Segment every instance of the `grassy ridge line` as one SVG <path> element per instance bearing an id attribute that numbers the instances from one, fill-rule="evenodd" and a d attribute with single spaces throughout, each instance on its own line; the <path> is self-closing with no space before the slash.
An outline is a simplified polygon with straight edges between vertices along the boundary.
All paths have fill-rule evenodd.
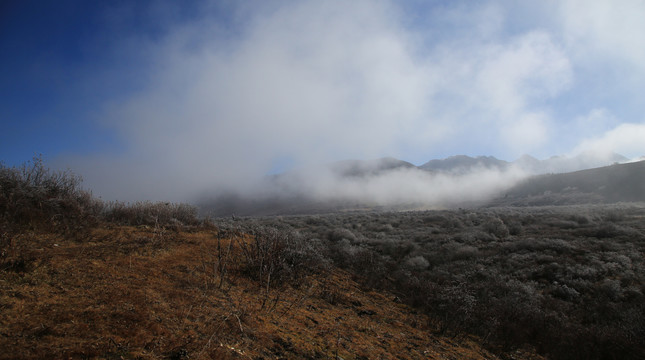
<path id="1" fill-rule="evenodd" d="M 75 236 L 83 236 L 86 230 L 96 225 L 101 221 L 124 225 L 173 226 L 194 226 L 203 223 L 198 217 L 196 208 L 188 204 L 178 204 L 163 202 L 146 202 L 125 203 L 116 201 L 106 202 L 96 198 L 88 191 L 81 187 L 81 178 L 69 171 L 53 171 L 45 167 L 41 157 L 36 157 L 32 160 L 18 167 L 7 167 L 0 163 L 0 234 L 7 234 L 30 230 L 40 230 L 53 231 Z M 6 241 L 7 235 L 3 235 Z"/>

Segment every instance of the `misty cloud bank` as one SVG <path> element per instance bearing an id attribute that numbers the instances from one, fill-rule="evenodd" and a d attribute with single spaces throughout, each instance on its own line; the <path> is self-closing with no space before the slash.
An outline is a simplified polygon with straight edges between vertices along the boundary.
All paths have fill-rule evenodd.
<path id="1" fill-rule="evenodd" d="M 312 166 L 265 178 L 254 187 L 242 190 L 234 188 L 204 195 L 199 203 L 204 214 L 217 216 L 240 215 L 263 215 L 317 213 L 352 210 L 422 210 L 484 205 L 494 198 L 499 198 L 521 181 L 533 175 L 551 173 L 567 173 L 578 170 L 610 165 L 617 162 L 624 162 L 629 159 L 617 154 L 601 156 L 593 153 L 584 153 L 574 157 L 553 157 L 542 161 L 526 155 L 511 163 L 491 157 L 480 157 L 456 156 L 440 160 L 432 160 L 419 167 L 407 162 L 391 158 L 385 158 L 368 161 L 346 161 L 320 166 Z"/>
<path id="2" fill-rule="evenodd" d="M 470 173 L 457 175 L 444 173 L 434 173 L 416 168 L 399 168 L 355 176 L 343 176 L 330 167 L 313 171 L 298 171 L 266 179 L 260 186 L 242 191 L 233 189 L 203 197 L 200 203 L 204 213 L 219 216 L 236 215 L 264 215 L 317 212 L 326 212 L 338 210 L 391 209 L 435 209 L 476 204 L 490 199 L 526 176 L 526 173 L 516 168 L 507 169 L 503 171 L 483 168 L 475 169 Z"/>
<path id="3" fill-rule="evenodd" d="M 311 196 L 315 199 L 332 200 L 347 200 L 383 206 L 402 204 L 414 204 L 432 206 L 437 206 L 470 201 L 484 200 L 492 194 L 504 188 L 522 176 L 522 172 L 513 170 L 501 171 L 490 169 L 480 169 L 467 174 L 460 175 L 436 174 L 414 168 L 389 170 L 379 174 L 362 177 L 342 177 L 332 171 L 327 171 L 310 174 L 297 174 L 294 179 L 287 180 L 286 184 L 278 183 L 285 189 Z"/>
<path id="4" fill-rule="evenodd" d="M 164 35 L 152 40 L 133 36 L 115 49 L 138 59 L 143 83 L 134 90 L 100 105 L 101 122 L 124 143 L 121 153 L 62 156 L 56 163 L 81 173 L 87 186 L 104 199 L 194 201 L 205 194 L 223 193 L 270 197 L 285 193 L 327 200 L 369 201 L 375 204 L 410 203 L 442 204 L 460 200 L 481 200 L 523 176 L 518 169 L 485 170 L 454 176 L 424 172 L 415 168 L 400 168 L 364 178 L 339 177 L 330 170 L 311 169 L 315 165 L 349 158 L 364 159 L 392 156 L 421 163 L 436 154 L 501 154 L 514 159 L 527 152 L 541 156 L 594 150 L 605 155 L 615 150 L 631 157 L 644 154 L 645 123 L 621 124 L 609 104 L 569 106 L 576 111 L 559 113 L 553 103 L 574 101 L 568 93 L 586 84 L 577 77 L 608 63 L 625 61 L 636 74 L 645 74 L 644 55 L 629 49 L 645 49 L 629 34 L 621 39 L 619 51 L 607 56 L 603 47 L 616 40 L 596 21 L 579 21 L 604 12 L 593 12 L 600 5 L 565 1 L 560 5 L 528 5 L 522 9 L 497 0 L 478 5 L 468 4 L 422 6 L 416 2 L 360 1 L 277 1 L 242 5 L 205 2 L 200 16 L 187 23 L 167 23 Z M 290 177 L 267 184 L 266 174 L 304 168 Z M 634 20 L 632 15 L 622 19 L 616 7 L 610 7 L 609 23 Z M 625 6 L 626 14 L 644 13 Z"/>

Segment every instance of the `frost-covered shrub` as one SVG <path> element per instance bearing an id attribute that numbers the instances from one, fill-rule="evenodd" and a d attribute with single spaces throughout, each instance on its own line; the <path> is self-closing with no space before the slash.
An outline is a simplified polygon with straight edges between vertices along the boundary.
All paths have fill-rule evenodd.
<path id="1" fill-rule="evenodd" d="M 498 218 L 490 218 L 483 223 L 483 229 L 488 233 L 495 236 L 499 239 L 504 239 L 510 235 L 509 230 L 502 220 Z"/>
<path id="2" fill-rule="evenodd" d="M 345 239 L 350 241 L 351 242 L 356 242 L 357 239 L 355 234 L 351 231 L 349 229 L 343 228 L 336 228 L 330 231 L 329 231 L 327 235 L 327 239 L 333 242 L 341 241 L 341 240 Z"/>
<path id="3" fill-rule="evenodd" d="M 596 230 L 595 235 L 597 238 L 611 238 L 619 236 L 621 232 L 620 231 L 618 227 L 613 223 L 609 222 L 604 222 L 598 226 Z"/>
<path id="4" fill-rule="evenodd" d="M 588 215 L 584 214 L 574 214 L 569 217 L 570 221 L 574 221 L 579 225 L 587 225 L 593 223 L 593 219 Z"/>
<path id="5" fill-rule="evenodd" d="M 115 202 L 106 203 L 102 215 L 105 220 L 116 223 L 127 225 L 169 226 L 196 225 L 200 222 L 197 216 L 197 210 L 193 205 L 182 203 L 156 202 L 144 201 L 131 203 Z"/>
<path id="6" fill-rule="evenodd" d="M 521 235 L 523 232 L 523 227 L 521 222 L 513 219 L 514 220 L 509 220 L 507 223 L 507 227 L 510 235 Z"/>
<path id="7" fill-rule="evenodd" d="M 608 209 L 610 210 L 605 210 L 603 214 L 602 213 L 602 217 L 605 221 L 612 222 L 618 222 L 622 221 L 625 217 L 624 210 L 620 209 Z"/>
<path id="8" fill-rule="evenodd" d="M 461 246 L 454 251 L 452 255 L 452 259 L 455 260 L 468 260 L 477 257 L 479 253 L 479 251 L 476 247 L 467 245 L 463 245 L 465 246 Z"/>
<path id="9" fill-rule="evenodd" d="M 622 289 L 618 280 L 609 279 L 605 279 L 598 287 L 599 293 L 613 301 L 618 300 L 622 295 Z"/>
<path id="10" fill-rule="evenodd" d="M 576 301 L 580 298 L 580 293 L 573 288 L 569 287 L 565 284 L 560 285 L 555 285 L 551 291 L 551 296 L 567 301 Z"/>
<path id="11" fill-rule="evenodd" d="M 550 224 L 551 226 L 556 227 L 562 229 L 575 229 L 579 227 L 579 223 L 575 221 L 560 219 L 558 220 L 553 220 Z"/>
<path id="12" fill-rule="evenodd" d="M 327 267 L 327 261 L 322 255 L 321 243 L 310 240 L 296 232 L 285 231 L 274 228 L 259 226 L 255 226 L 245 229 L 251 236 L 252 240 L 248 242 L 243 241 L 239 242 L 244 263 L 244 271 L 251 277 L 263 283 L 279 285 L 282 281 L 289 280 L 294 281 L 299 279 L 306 274 L 321 271 Z"/>
<path id="13" fill-rule="evenodd" d="M 418 271 L 423 270 L 428 268 L 429 264 L 428 260 L 426 260 L 423 256 L 419 255 L 407 259 L 405 262 L 405 266 L 410 269 L 413 270 Z"/>
<path id="14" fill-rule="evenodd" d="M 381 213 L 334 215 L 327 229 L 299 227 L 302 231 L 311 232 L 324 239 L 331 229 L 349 228 L 358 241 L 326 242 L 331 256 L 344 259 L 335 263 L 359 275 L 365 285 L 382 287 L 395 291 L 402 300 L 425 311 L 428 315 L 442 323 L 444 330 L 457 334 L 461 332 L 479 335 L 494 349 L 511 349 L 529 344 L 546 357 L 556 359 L 642 358 L 642 340 L 645 336 L 645 259 L 645 237 L 642 225 L 645 207 L 636 207 L 618 217 L 605 217 L 606 206 L 590 207 L 562 207 L 477 209 L 464 211 L 432 211 L 401 213 Z M 607 223 L 613 238 L 597 237 L 600 226 Z M 448 227 L 451 218 L 458 219 L 464 227 Z M 390 231 L 374 231 L 387 224 L 393 225 Z"/>

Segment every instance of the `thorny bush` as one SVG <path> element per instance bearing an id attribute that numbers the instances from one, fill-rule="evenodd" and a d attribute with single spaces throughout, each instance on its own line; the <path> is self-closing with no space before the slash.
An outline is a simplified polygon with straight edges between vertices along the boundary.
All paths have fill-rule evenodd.
<path id="1" fill-rule="evenodd" d="M 241 241 L 240 245 L 244 259 L 245 271 L 249 276 L 270 286 L 290 280 L 295 286 L 301 278 L 313 272 L 317 272 L 326 268 L 327 264 L 324 258 L 321 254 L 320 243 L 306 239 L 296 231 L 284 231 L 269 227 L 254 226 L 245 230 L 251 237 L 249 241 Z"/>

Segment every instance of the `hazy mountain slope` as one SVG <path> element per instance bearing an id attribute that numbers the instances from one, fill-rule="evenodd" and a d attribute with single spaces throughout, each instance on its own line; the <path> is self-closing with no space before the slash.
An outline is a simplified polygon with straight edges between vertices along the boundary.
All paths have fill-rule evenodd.
<path id="1" fill-rule="evenodd" d="M 400 169 L 407 169 L 416 168 L 415 165 L 405 161 L 389 157 L 381 158 L 380 159 L 363 161 L 364 160 L 349 160 L 337 162 L 330 165 L 330 169 L 336 174 L 343 177 L 356 177 L 375 176 L 390 171 Z"/>
<path id="2" fill-rule="evenodd" d="M 500 160 L 492 156 L 479 156 L 474 158 L 466 155 L 456 155 L 458 156 L 453 156 L 443 159 L 433 159 L 418 167 L 424 170 L 441 171 L 452 173 L 463 173 L 472 171 L 476 169 L 482 168 L 504 170 L 509 166 L 509 162 L 502 160 Z"/>
<path id="3" fill-rule="evenodd" d="M 418 167 L 421 169 L 444 172 L 455 174 L 466 173 L 483 169 L 507 170 L 511 165 L 531 174 L 559 173 L 575 171 L 592 168 L 610 165 L 614 163 L 621 163 L 627 161 L 627 158 L 619 154 L 613 153 L 600 155 L 591 153 L 582 153 L 572 157 L 562 156 L 553 156 L 547 159 L 541 160 L 526 154 L 514 161 L 510 162 L 498 159 L 492 156 L 484 156 L 472 157 L 464 155 L 453 156 L 443 159 L 433 159 Z"/>
<path id="4" fill-rule="evenodd" d="M 560 204 L 607 203 L 618 202 L 645 201 L 645 161 L 631 163 L 620 164 L 568 173 L 535 176 L 527 179 L 505 192 L 504 197 L 493 202 L 499 205 L 537 205 Z"/>
<path id="5" fill-rule="evenodd" d="M 533 174 L 562 173 L 607 166 L 616 163 L 623 163 L 629 159 L 617 153 L 612 153 L 600 155 L 586 152 L 572 157 L 560 156 L 553 156 L 547 159 L 539 160 L 528 155 L 524 155 L 512 163 L 512 164 L 529 173 Z"/>

